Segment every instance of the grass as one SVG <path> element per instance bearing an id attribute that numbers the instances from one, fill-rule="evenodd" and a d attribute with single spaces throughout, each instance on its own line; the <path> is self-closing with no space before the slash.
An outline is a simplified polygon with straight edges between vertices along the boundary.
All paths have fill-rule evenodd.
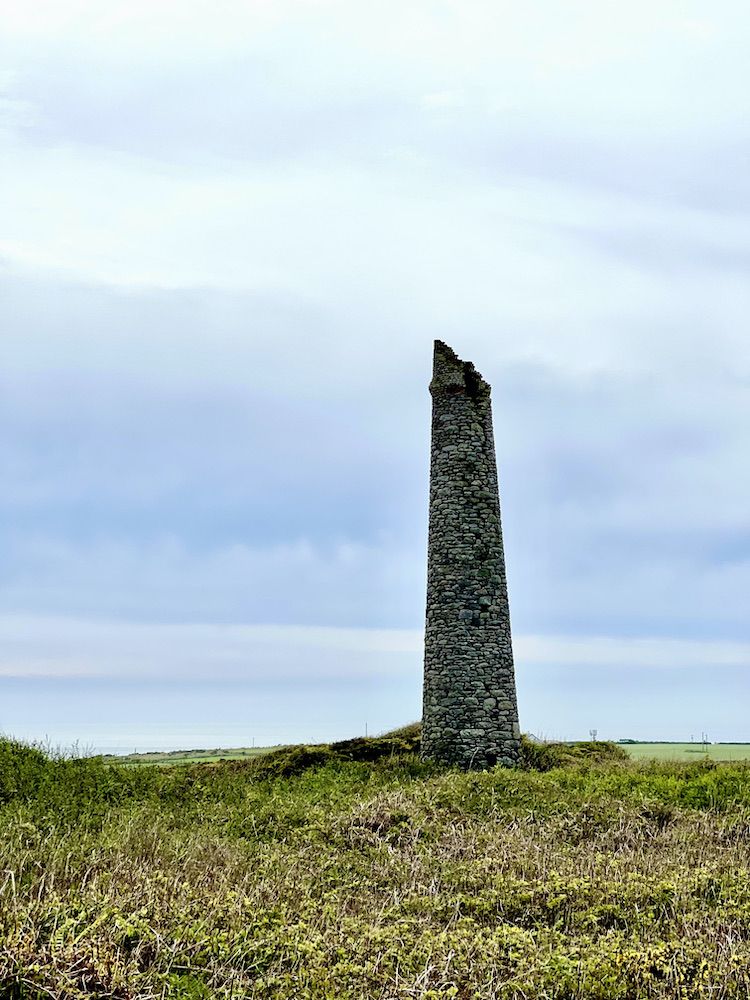
<path id="1" fill-rule="evenodd" d="M 710 743 L 704 748 L 701 743 L 646 743 L 624 744 L 623 748 L 634 759 L 694 760 L 698 757 L 707 756 L 710 760 L 721 761 L 737 761 L 750 759 L 750 744 L 730 743 Z"/>
<path id="2" fill-rule="evenodd" d="M 639 743 L 621 745 L 632 759 L 696 760 L 696 756 L 706 756 L 710 759 L 719 761 L 750 760 L 750 744 L 734 743 L 725 744 L 719 743 L 708 744 L 705 749 L 701 743 L 673 743 L 667 742 Z M 106 762 L 136 764 L 152 763 L 163 764 L 178 764 L 240 760 L 259 756 L 284 748 L 276 747 L 252 747 L 228 749 L 202 749 L 137 753 L 125 755 L 109 755 L 102 757 Z"/>
<path id="3" fill-rule="evenodd" d="M 226 760 L 243 760 L 260 756 L 279 747 L 251 747 L 247 748 L 221 749 L 201 749 L 166 751 L 158 751 L 120 755 L 103 755 L 102 759 L 107 763 L 148 764 L 166 764 L 170 765 L 179 764 L 209 762 L 216 762 Z"/>
<path id="4" fill-rule="evenodd" d="M 100 759 L 57 759 L 8 740 L 0 741 L 0 997 L 14 1000 L 251 998 L 278 1000 L 345 1000 L 413 998 L 470 1000 L 749 997 L 750 984 L 750 767 L 744 763 L 630 761 L 612 744 L 527 748 L 525 769 L 464 773 L 422 764 L 417 755 L 418 735 L 413 729 L 383 739 L 281 749 L 254 760 L 172 766 L 109 764 Z"/>

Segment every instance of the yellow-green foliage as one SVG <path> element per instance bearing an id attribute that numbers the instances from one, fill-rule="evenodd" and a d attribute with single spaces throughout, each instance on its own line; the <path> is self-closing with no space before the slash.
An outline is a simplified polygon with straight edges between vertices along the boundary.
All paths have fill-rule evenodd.
<path id="1" fill-rule="evenodd" d="M 104 998 L 327 1000 L 573 998 L 747 998 L 750 989 L 750 766 L 620 761 L 600 743 L 565 751 L 561 767 L 472 773 L 441 770 L 418 762 L 413 734 L 392 734 L 390 749 L 360 740 L 328 748 L 293 748 L 271 760 L 168 768 L 107 766 L 100 761 L 49 760 L 31 749 L 0 741 L 0 998 Z"/>

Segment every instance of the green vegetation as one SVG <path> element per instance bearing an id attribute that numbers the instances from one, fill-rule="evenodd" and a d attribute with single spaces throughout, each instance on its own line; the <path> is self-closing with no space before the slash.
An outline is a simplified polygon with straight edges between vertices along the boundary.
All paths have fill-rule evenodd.
<path id="1" fill-rule="evenodd" d="M 105 755 L 101 758 L 108 763 L 135 763 L 177 764 L 207 762 L 213 762 L 227 760 L 245 759 L 259 756 L 278 748 L 262 747 L 223 749 L 200 749 L 169 751 L 157 751 L 124 755 Z"/>
<path id="2" fill-rule="evenodd" d="M 743 763 L 631 761 L 612 743 L 526 747 L 524 769 L 468 773 L 439 769 L 418 760 L 418 732 L 413 728 L 376 740 L 358 740 L 322 747 L 283 747 L 260 758 L 167 767 L 55 758 L 8 740 L 0 741 L 0 997 L 15 1000 L 110 998 L 329 1000 L 588 998 L 746 998 L 750 993 L 750 766 Z"/>
<path id="3" fill-rule="evenodd" d="M 686 743 L 638 743 L 623 744 L 623 748 L 634 759 L 694 760 L 699 757 L 707 757 L 712 760 L 721 761 L 750 760 L 750 744 L 734 743 L 710 743 L 704 748 L 700 742 Z"/>

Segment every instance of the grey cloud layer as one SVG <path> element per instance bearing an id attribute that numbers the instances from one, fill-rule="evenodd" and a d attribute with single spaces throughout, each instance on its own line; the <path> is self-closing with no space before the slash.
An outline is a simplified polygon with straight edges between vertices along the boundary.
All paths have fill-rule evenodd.
<path id="1" fill-rule="evenodd" d="M 22 125 L 31 142 L 81 144 L 166 159 L 229 157 L 255 161 L 300 160 L 321 155 L 378 161 L 400 150 L 412 150 L 433 172 L 440 162 L 500 178 L 506 173 L 547 177 L 732 208 L 748 189 L 741 150 L 747 149 L 746 10 L 738 3 L 693 4 L 662 3 L 618 9 L 585 4 L 564 13 L 548 4 L 530 4 L 525 14 L 507 5 L 476 4 L 471 11 L 443 4 L 405 11 L 397 5 L 358 5 L 357 15 L 323 5 L 314 12 L 300 4 L 269 22 L 238 12 L 221 28 L 195 4 L 192 31 L 173 14 L 151 20 L 162 33 L 156 50 L 144 17 L 143 32 L 114 30 L 96 16 L 55 40 L 13 39 L 8 62 L 17 68 L 7 81 L 9 117 Z"/>
<path id="2" fill-rule="evenodd" d="M 328 354 L 309 358 L 303 373 L 270 348 L 232 382 L 198 382 L 166 367 L 146 381 L 99 372 L 18 375 L 3 393 L 3 600 L 13 610 L 165 620 L 419 627 L 423 612 L 428 414 L 426 359 L 392 342 L 388 362 L 400 374 L 377 379 L 353 398 L 344 371 L 332 382 Z M 483 369 L 494 383 L 495 415 L 514 619 L 523 632 L 563 631 L 635 634 L 747 635 L 745 598 L 750 580 L 750 538 L 743 490 L 748 477 L 746 431 L 750 418 L 744 380 L 622 376 L 614 372 L 572 377 L 547 366 L 503 365 Z M 144 342 L 159 339 L 161 325 L 170 316 L 169 296 L 129 304 Z M 118 294 L 104 307 L 101 292 L 91 290 L 92 312 L 110 333 L 117 330 Z M 183 293 L 173 293 L 175 320 L 183 314 Z M 233 308 L 253 314 L 251 298 Z M 288 370 L 292 388 L 284 395 L 282 383 Z M 308 398 L 297 391 L 304 373 Z M 125 330 L 113 342 L 128 345 Z"/>
<path id="3" fill-rule="evenodd" d="M 0 597 L 8 612 L 139 622 L 420 628 L 423 603 L 431 340 L 438 336 L 472 359 L 492 384 L 514 626 L 519 633 L 747 639 L 750 545 L 747 505 L 750 365 L 746 148 L 748 143 L 747 8 L 739 3 L 636 0 L 629 4 L 464 2 L 230 4 L 219 17 L 211 3 L 57 3 L 39 12 L 30 0 L 0 15 L 9 72 L 3 77 L 0 269 L 3 381 L 0 408 Z"/>

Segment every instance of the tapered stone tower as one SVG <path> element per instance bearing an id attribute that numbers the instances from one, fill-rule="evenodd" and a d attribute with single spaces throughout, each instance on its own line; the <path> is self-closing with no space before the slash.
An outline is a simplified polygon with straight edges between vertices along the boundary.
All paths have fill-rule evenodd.
<path id="1" fill-rule="evenodd" d="M 433 379 L 430 386 L 433 401 L 430 488 L 427 596 L 425 647 L 422 754 L 426 758 L 466 768 L 484 768 L 499 763 L 514 765 L 520 758 L 520 739 L 489 387 L 470 362 L 462 362 L 445 343 L 435 341 Z"/>

